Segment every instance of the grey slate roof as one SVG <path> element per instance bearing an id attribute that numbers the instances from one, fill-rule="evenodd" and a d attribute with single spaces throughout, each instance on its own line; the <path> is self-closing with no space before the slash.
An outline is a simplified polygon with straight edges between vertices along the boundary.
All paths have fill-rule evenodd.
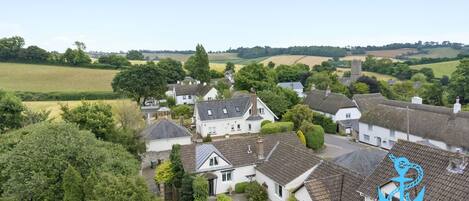
<path id="1" fill-rule="evenodd" d="M 185 128 L 171 121 L 166 119 L 163 119 L 147 127 L 142 133 L 143 138 L 147 140 L 151 140 L 166 139 L 171 138 L 186 137 L 190 137 L 191 135 L 189 131 Z"/>
<path id="2" fill-rule="evenodd" d="M 453 146 L 463 147 L 469 150 L 469 112 L 460 112 L 454 115 L 452 108 L 441 107 L 422 104 L 414 104 L 407 102 L 382 99 L 372 97 L 368 100 L 360 96 L 361 100 L 357 102 L 361 109 L 365 108 L 360 119 L 360 122 L 371 124 L 390 129 L 397 130 L 403 132 L 407 132 L 407 111 L 406 107 L 409 107 L 410 131 L 411 134 L 419 136 L 423 138 L 441 141 Z M 362 105 L 367 105 L 363 107 Z"/>
<path id="3" fill-rule="evenodd" d="M 240 97 L 236 97 L 231 99 L 221 100 L 215 100 L 201 101 L 196 103 L 197 111 L 199 116 L 202 121 L 207 120 L 211 120 L 229 118 L 240 117 L 244 115 L 247 111 L 251 105 L 249 96 L 244 96 Z M 207 114 L 209 109 L 211 111 L 212 115 Z M 225 114 L 222 109 L 226 109 L 227 113 Z"/>
<path id="4" fill-rule="evenodd" d="M 300 83 L 302 82 L 281 82 L 276 85 L 279 86 L 283 88 L 286 88 L 294 90 L 295 89 L 299 89 L 303 90 L 304 86 Z"/>
<path id="5" fill-rule="evenodd" d="M 256 143 L 257 135 L 255 136 L 242 138 L 222 140 L 223 141 L 216 141 L 209 143 L 215 147 L 226 159 L 234 167 L 238 167 L 250 165 L 254 164 L 258 161 L 257 156 Z M 264 136 L 264 149 L 265 157 L 270 152 L 277 142 L 285 143 L 290 144 L 297 147 L 304 146 L 297 138 L 295 133 L 284 133 L 282 134 L 270 135 Z M 191 144 L 189 145 L 182 145 L 180 153 L 181 153 L 181 158 L 185 171 L 190 172 L 196 172 L 196 147 L 201 145 L 199 144 Z M 248 153 L 248 149 L 249 145 L 252 153 Z"/>
<path id="6" fill-rule="evenodd" d="M 176 96 L 186 95 L 203 96 L 207 94 L 213 87 L 209 85 L 197 84 L 190 84 L 192 85 L 186 84 L 175 84 L 174 87 L 176 94 Z"/>
<path id="7" fill-rule="evenodd" d="M 307 94 L 307 97 L 305 98 L 304 103 L 308 105 L 311 109 L 331 114 L 336 114 L 337 111 L 342 108 L 349 108 L 356 107 L 355 103 L 347 97 L 345 95 L 338 93 L 331 93 L 327 96 L 326 97 L 326 92 L 323 90 L 313 90 Z"/>
<path id="8" fill-rule="evenodd" d="M 423 168 L 424 174 L 422 183 L 411 191 L 419 192 L 426 185 L 425 200 L 439 200 L 464 201 L 469 200 L 469 165 L 461 174 L 449 172 L 447 168 L 451 160 L 455 158 L 455 154 L 451 152 L 407 141 L 399 140 L 388 153 L 398 157 L 402 156 L 407 158 L 410 162 L 418 164 Z M 388 183 L 390 178 L 398 176 L 388 155 L 378 166 L 372 174 L 368 177 L 366 179 L 358 189 L 358 191 L 372 198 L 377 198 L 377 187 Z"/>
<path id="9" fill-rule="evenodd" d="M 263 163 L 256 167 L 257 170 L 273 180 L 279 184 L 284 186 L 299 176 L 315 166 L 321 162 L 321 158 L 315 156 L 313 151 L 305 147 L 304 145 L 300 146 L 296 146 L 285 143 L 280 142 L 273 151 L 270 155 L 269 159 L 263 162 Z"/>
<path id="10" fill-rule="evenodd" d="M 387 152 L 380 149 L 362 149 L 337 157 L 332 161 L 341 166 L 354 171 L 366 177 L 370 175 L 374 171 L 376 167 L 387 154 Z"/>
<path id="11" fill-rule="evenodd" d="M 196 147 L 196 152 L 195 150 L 196 158 L 196 167 L 198 168 L 209 158 L 212 153 L 215 153 L 224 160 L 230 163 L 224 156 L 216 147 L 211 144 L 202 144 L 197 146 Z"/>
<path id="12" fill-rule="evenodd" d="M 324 161 L 317 167 L 316 167 L 306 180 L 304 183 L 304 186 L 308 192 L 310 198 L 314 201 L 355 201 L 364 200 L 357 191 L 357 189 L 364 181 L 365 177 L 357 173 L 347 169 L 328 161 Z"/>

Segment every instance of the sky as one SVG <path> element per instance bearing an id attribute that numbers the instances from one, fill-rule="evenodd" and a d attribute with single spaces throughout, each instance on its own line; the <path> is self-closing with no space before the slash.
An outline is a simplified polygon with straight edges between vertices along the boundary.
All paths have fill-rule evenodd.
<path id="1" fill-rule="evenodd" d="M 260 46 L 278 47 L 320 45 L 342 46 L 371 45 L 381 45 L 396 42 L 437 41 L 447 40 L 469 44 L 469 1 L 459 0 L 324 0 L 234 0 L 230 1 L 220 0 L 169 0 L 163 1 L 151 0 L 81 0 L 40 0 L 5 0 L 0 3 L 0 37 L 7 37 L 17 35 L 24 37 L 27 45 L 37 45 L 45 49 L 62 52 L 77 40 L 85 43 L 89 51 L 126 51 L 132 49 L 171 50 L 192 50 L 199 43 L 204 45 L 205 49 L 215 51 L 222 51 L 230 48 Z"/>

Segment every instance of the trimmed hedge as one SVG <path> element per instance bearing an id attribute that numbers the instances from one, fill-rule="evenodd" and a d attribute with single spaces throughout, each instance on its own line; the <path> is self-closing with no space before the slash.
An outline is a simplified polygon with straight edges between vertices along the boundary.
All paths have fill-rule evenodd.
<path id="1" fill-rule="evenodd" d="M 243 182 L 235 184 L 235 192 L 238 193 L 245 193 L 246 188 L 249 184 L 249 182 Z"/>
<path id="2" fill-rule="evenodd" d="M 313 124 L 319 125 L 323 128 L 326 133 L 335 134 L 337 133 L 337 124 L 333 122 L 334 121 L 330 118 L 324 115 L 315 112 L 313 116 Z"/>
<path id="3" fill-rule="evenodd" d="M 250 182 L 247 188 L 246 189 L 246 197 L 247 197 L 249 201 L 266 201 L 268 200 L 268 196 L 266 188 L 265 188 L 261 185 L 258 183 L 254 181 L 255 182 Z"/>
<path id="4" fill-rule="evenodd" d="M 268 120 L 264 120 L 261 122 L 261 126 L 262 128 L 265 124 L 272 123 L 272 121 Z"/>
<path id="5" fill-rule="evenodd" d="M 231 197 L 230 197 L 225 194 L 220 194 L 216 196 L 216 200 L 219 201 L 232 201 Z"/>
<path id="6" fill-rule="evenodd" d="M 261 133 L 264 134 L 270 134 L 286 132 L 292 131 L 294 126 L 293 122 L 275 122 L 271 123 L 268 123 L 261 127 Z"/>
<path id="7" fill-rule="evenodd" d="M 83 100 L 95 100 L 116 99 L 122 98 L 124 97 L 120 94 L 112 92 L 32 92 L 18 91 L 13 93 L 18 97 L 22 99 L 22 101 L 60 101 Z"/>

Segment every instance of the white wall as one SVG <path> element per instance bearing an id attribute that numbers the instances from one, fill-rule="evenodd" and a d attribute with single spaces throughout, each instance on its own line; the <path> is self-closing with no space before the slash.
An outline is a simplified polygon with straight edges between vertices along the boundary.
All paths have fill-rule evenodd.
<path id="1" fill-rule="evenodd" d="M 172 145 L 177 144 L 184 145 L 191 144 L 191 137 L 189 136 L 185 137 L 182 137 L 165 139 L 153 140 L 146 143 L 146 148 L 147 152 L 151 151 L 155 151 L 155 152 L 171 150 L 172 149 Z"/>
<path id="2" fill-rule="evenodd" d="M 216 100 L 217 94 L 218 96 L 218 92 L 213 86 L 208 93 L 207 91 L 207 93 L 203 98 L 203 100 Z"/>
<path id="3" fill-rule="evenodd" d="M 184 95 L 182 96 L 176 96 L 176 105 L 187 104 L 194 104 L 197 97 L 194 95 Z"/>
<path id="4" fill-rule="evenodd" d="M 302 186 L 304 187 L 302 187 L 298 190 L 295 193 L 295 197 L 296 197 L 298 201 L 312 201 L 312 200 L 307 190 L 306 191 L 306 187 Z"/>
<path id="5" fill-rule="evenodd" d="M 234 169 L 233 168 L 232 176 L 232 180 L 223 182 L 222 179 L 222 172 L 230 169 L 223 170 L 219 170 L 212 173 L 216 175 L 217 175 L 216 184 L 215 194 L 227 193 L 230 186 L 234 192 L 235 186 L 238 183 L 244 182 L 248 182 L 250 181 L 246 176 L 250 175 L 254 175 L 255 173 L 254 165 L 250 166 L 239 167 Z"/>
<path id="6" fill-rule="evenodd" d="M 221 136 L 229 134 L 258 133 L 260 132 L 260 125 L 262 121 L 267 120 L 274 122 L 275 118 L 273 114 L 269 112 L 266 106 L 258 100 L 258 109 L 263 108 L 264 110 L 264 114 L 258 114 L 264 119 L 257 121 L 247 121 L 246 119 L 250 116 L 248 108 L 247 112 L 241 117 L 237 118 L 231 118 L 212 120 L 201 121 L 198 113 L 197 109 L 195 110 L 196 120 L 196 127 L 197 133 L 200 133 L 205 138 L 209 133 L 212 136 Z M 215 133 L 211 132 L 215 127 Z M 249 123 L 251 126 L 251 130 L 249 130 Z M 236 126 L 239 124 L 240 125 L 240 129 Z M 232 125 L 235 128 L 232 131 Z"/>
<path id="7" fill-rule="evenodd" d="M 361 115 L 361 112 L 357 109 L 359 108 L 342 108 L 341 110 L 340 108 L 334 116 L 333 119 L 334 122 L 338 121 L 347 120 L 356 119 L 360 119 Z M 350 114 L 350 118 L 347 118 L 347 114 L 349 113 Z"/>
<path id="8" fill-rule="evenodd" d="M 270 201 L 284 201 L 288 199 L 289 195 L 288 196 L 288 191 L 284 188 L 283 192 L 283 196 L 281 199 L 275 192 L 275 185 L 276 183 L 271 179 L 262 173 L 258 171 L 256 173 L 256 180 L 259 184 L 263 185 L 264 183 L 266 184 L 268 188 L 267 189 L 268 196 Z"/>
<path id="9" fill-rule="evenodd" d="M 385 149 L 391 149 L 393 144 L 389 142 L 391 140 L 397 143 L 398 139 L 407 140 L 407 133 L 395 130 L 394 133 L 394 137 L 391 136 L 391 130 L 386 128 L 374 125 L 373 126 L 372 130 L 369 130 L 367 123 L 359 122 L 359 141 L 365 143 L 377 146 L 379 145 L 379 136 L 381 139 L 381 147 Z M 430 143 L 442 149 L 450 151 L 455 151 L 457 147 L 447 146 L 445 142 L 429 139 Z M 411 134 L 409 134 L 409 141 L 414 142 L 425 140 L 422 137 Z M 365 140 L 365 135 L 370 135 L 370 141 Z"/>

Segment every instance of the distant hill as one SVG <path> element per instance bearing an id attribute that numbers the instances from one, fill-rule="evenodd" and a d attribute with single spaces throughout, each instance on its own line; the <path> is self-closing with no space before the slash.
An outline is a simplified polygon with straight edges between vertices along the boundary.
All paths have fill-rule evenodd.
<path id="1" fill-rule="evenodd" d="M 456 66 L 459 65 L 460 62 L 457 60 L 453 61 L 442 62 L 427 64 L 415 65 L 411 66 L 411 68 L 418 69 L 424 68 L 425 67 L 432 68 L 435 75 L 435 77 L 440 78 L 444 75 L 446 75 L 450 77 L 452 73 L 456 70 Z"/>

